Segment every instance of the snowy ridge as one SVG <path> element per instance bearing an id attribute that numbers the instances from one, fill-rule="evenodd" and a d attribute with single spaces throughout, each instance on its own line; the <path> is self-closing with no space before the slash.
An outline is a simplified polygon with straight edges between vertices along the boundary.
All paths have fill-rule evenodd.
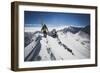
<path id="1" fill-rule="evenodd" d="M 69 30 L 77 31 L 77 33 L 74 33 L 68 30 L 66 33 L 63 29 L 66 27 L 64 27 L 60 28 L 60 31 L 57 31 L 57 33 L 58 37 L 55 37 L 55 38 L 50 35 L 46 35 L 48 36 L 45 38 L 42 33 L 38 33 L 34 34 L 38 36 L 37 37 L 33 37 L 35 41 L 37 39 L 37 41 L 36 41 L 31 42 L 28 46 L 25 47 L 25 61 L 38 61 L 42 60 L 40 61 L 56 60 L 65 60 L 80 59 L 86 59 L 90 58 L 90 39 L 89 34 L 88 34 L 83 31 L 81 31 L 82 27 L 79 31 L 79 28 L 78 30 L 76 29 L 80 27 L 78 27 L 73 30 L 74 29 L 71 27 L 69 27 L 73 29 L 71 29 Z M 70 28 L 68 27 L 65 28 L 68 29 Z M 52 30 L 53 29 L 55 29 L 53 28 L 51 29 L 51 28 L 48 29 L 50 29 Z M 28 33 L 27 30 L 26 32 Z M 49 32 L 50 34 L 50 31 Z"/>

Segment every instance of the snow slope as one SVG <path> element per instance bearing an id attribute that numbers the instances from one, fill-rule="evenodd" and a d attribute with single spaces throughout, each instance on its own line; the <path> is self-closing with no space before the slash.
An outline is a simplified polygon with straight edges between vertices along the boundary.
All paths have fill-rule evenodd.
<path id="1" fill-rule="evenodd" d="M 79 39 L 78 37 L 78 36 L 75 35 L 70 32 L 69 31 L 66 35 L 64 34 L 59 33 L 59 37 L 62 42 L 66 45 L 73 50 L 73 52 L 77 58 L 81 59 L 86 58 L 90 58 L 90 50 L 89 50 L 85 47 L 84 47 L 82 43 L 81 45 L 81 41 L 83 40 L 79 40 L 84 38 L 82 38 L 80 37 Z M 89 47 L 88 46 L 88 48 L 89 48 Z"/>
<path id="2" fill-rule="evenodd" d="M 90 58 L 90 42 L 89 35 L 82 31 L 79 31 L 79 32 L 75 34 L 69 31 L 65 33 L 63 31 L 59 31 L 57 32 L 58 36 L 59 37 L 53 38 L 52 36 L 48 35 L 47 34 L 47 38 L 43 37 L 43 36 L 42 32 L 40 35 L 40 33 L 34 34 L 37 36 L 33 37 L 34 39 L 34 40 L 38 39 L 37 41 L 34 41 L 27 46 L 25 48 L 25 61 L 38 61 L 43 60 L 41 61 L 54 60 L 64 60 L 79 59 L 86 59 Z M 83 36 L 84 34 L 84 38 Z"/>

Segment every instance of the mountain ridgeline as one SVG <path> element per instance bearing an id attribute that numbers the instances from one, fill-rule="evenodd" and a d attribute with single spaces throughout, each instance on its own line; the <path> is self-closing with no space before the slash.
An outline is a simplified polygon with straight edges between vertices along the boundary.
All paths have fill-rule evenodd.
<path id="1" fill-rule="evenodd" d="M 76 27 L 70 26 L 68 27 L 63 29 L 63 31 L 64 33 L 69 32 L 71 32 L 75 34 L 76 33 L 83 28 L 81 27 Z"/>
<path id="2" fill-rule="evenodd" d="M 47 33 L 47 37 L 44 37 L 42 32 L 40 32 L 42 31 L 37 29 L 36 31 L 31 30 L 31 32 L 29 32 L 30 30 L 29 28 L 27 32 L 26 30 L 24 33 L 24 61 L 39 61 L 43 60 L 41 61 L 54 60 L 61 60 L 76 59 L 86 59 L 90 58 L 90 25 L 88 25 L 84 27 L 71 26 L 67 26 L 63 28 L 57 29 L 59 28 L 55 28 L 55 29 L 52 27 L 53 28 L 50 32 L 50 29 Z"/>
<path id="3" fill-rule="evenodd" d="M 88 25 L 82 29 L 80 30 L 88 34 L 89 36 L 90 34 L 90 25 Z"/>
<path id="4" fill-rule="evenodd" d="M 64 27 L 66 28 L 59 30 L 62 31 L 64 33 L 70 32 L 74 34 L 79 32 L 80 31 L 84 32 L 89 35 L 90 35 L 90 25 L 88 25 L 84 27 L 78 27 L 74 26 Z M 59 32 L 59 31 L 58 30 L 58 32 Z"/>

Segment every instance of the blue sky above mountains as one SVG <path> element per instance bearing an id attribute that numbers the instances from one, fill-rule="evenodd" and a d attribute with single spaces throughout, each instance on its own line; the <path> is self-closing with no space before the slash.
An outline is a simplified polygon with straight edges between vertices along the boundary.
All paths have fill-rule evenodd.
<path id="1" fill-rule="evenodd" d="M 72 13 L 66 13 L 52 12 L 44 12 L 30 11 L 24 11 L 24 21 L 25 27 L 37 27 L 41 26 L 41 21 L 43 21 L 43 23 L 44 23 L 48 26 L 71 26 L 69 25 L 78 26 L 83 26 L 90 25 L 90 14 L 86 14 Z"/>

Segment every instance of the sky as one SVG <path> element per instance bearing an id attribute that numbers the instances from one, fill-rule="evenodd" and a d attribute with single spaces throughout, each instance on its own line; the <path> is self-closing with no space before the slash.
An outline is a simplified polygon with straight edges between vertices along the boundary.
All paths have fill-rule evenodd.
<path id="1" fill-rule="evenodd" d="M 71 26 L 69 25 L 78 26 L 83 26 L 90 25 L 90 14 L 86 14 L 72 13 L 67 13 L 53 12 L 41 12 L 37 11 L 39 12 L 35 11 L 24 11 L 24 26 L 27 27 L 40 27 L 42 22 L 48 26 Z"/>

